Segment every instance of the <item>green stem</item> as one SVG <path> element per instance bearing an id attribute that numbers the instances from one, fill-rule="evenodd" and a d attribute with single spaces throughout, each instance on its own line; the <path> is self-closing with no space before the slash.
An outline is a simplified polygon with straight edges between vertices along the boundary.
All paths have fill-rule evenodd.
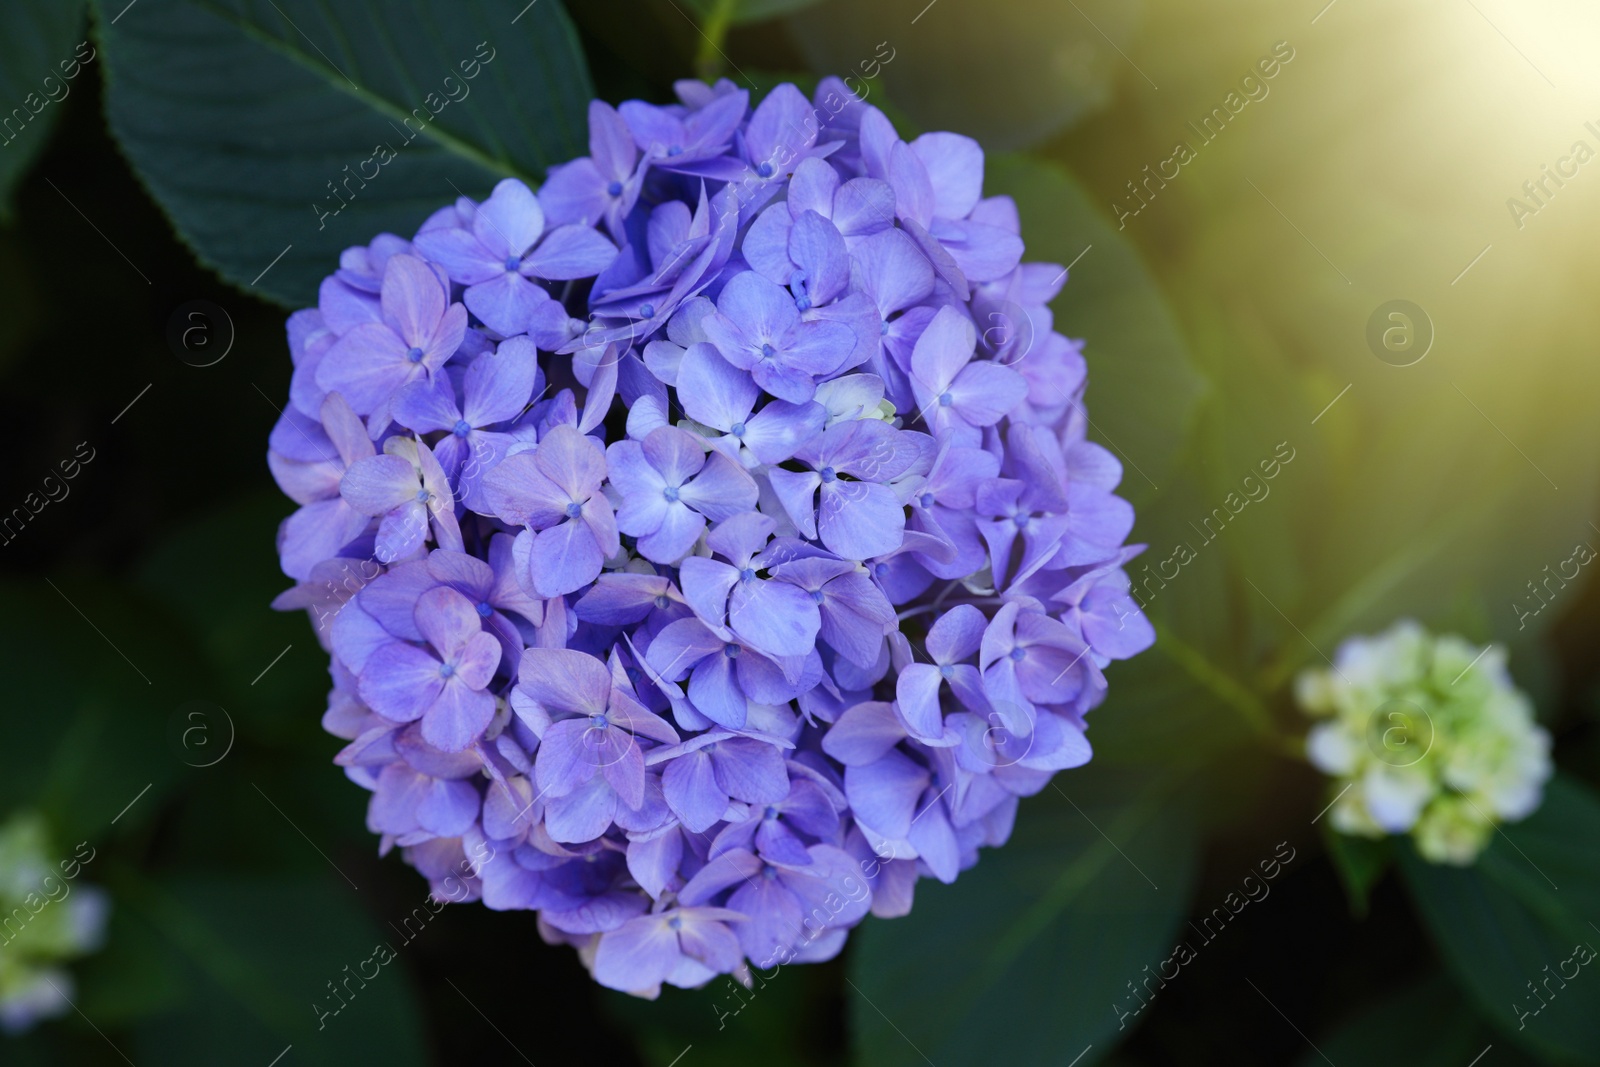
<path id="1" fill-rule="evenodd" d="M 1282 752 L 1297 757 L 1303 755 L 1301 741 L 1279 733 L 1265 704 L 1252 691 L 1225 672 L 1215 667 L 1198 651 L 1180 639 L 1167 627 L 1156 624 L 1157 638 L 1156 647 L 1223 703 L 1238 712 L 1242 720 L 1260 737 Z"/>
<path id="2" fill-rule="evenodd" d="M 695 59 L 695 67 L 701 78 L 709 82 L 714 80 L 722 73 L 725 59 L 722 48 L 741 0 L 715 0 L 701 28 L 702 42 Z"/>

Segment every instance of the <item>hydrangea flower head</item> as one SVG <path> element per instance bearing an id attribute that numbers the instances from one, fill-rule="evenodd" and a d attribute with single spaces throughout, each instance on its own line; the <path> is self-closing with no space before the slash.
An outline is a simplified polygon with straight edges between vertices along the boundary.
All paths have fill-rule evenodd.
<path id="1" fill-rule="evenodd" d="M 279 530 L 283 569 L 297 583 L 276 605 L 310 610 L 332 665 L 326 729 L 348 742 L 335 761 L 371 796 L 367 824 L 448 898 L 537 912 L 545 939 L 572 945 L 601 984 L 643 995 L 789 961 L 831 958 L 865 915 L 905 915 L 921 876 L 949 882 L 1009 836 L 1019 800 L 1091 757 L 1086 715 L 1106 697 L 1105 666 L 1148 648 L 1155 635 L 1128 594 L 1132 508 L 1115 496 L 1120 464 L 1087 438 L 1081 344 L 1044 329 L 1066 270 L 1024 262 L 1016 205 L 984 194 L 982 148 L 953 133 L 901 141 L 888 120 L 830 78 L 811 101 L 786 84 L 755 104 L 732 84 L 680 83 L 678 104 L 591 105 L 590 155 L 555 168 L 541 189 L 507 178 L 482 203 L 463 198 L 427 218 L 411 240 L 388 234 L 347 253 L 313 307 L 291 317 L 292 403 L 270 439 L 269 463 L 298 509 Z M 977 328 L 1003 306 L 1021 312 L 1003 344 Z"/>
<path id="2" fill-rule="evenodd" d="M 103 940 L 110 899 L 102 889 L 73 882 L 82 869 L 82 853 L 58 858 L 53 852 L 43 820 L 33 812 L 16 812 L 0 829 L 0 1029 L 10 1034 L 25 1031 L 41 1020 L 69 1013 L 74 989 L 73 977 L 63 966 L 67 961 L 98 949 Z"/>
<path id="3" fill-rule="evenodd" d="M 1531 701 L 1509 679 L 1504 646 L 1479 647 L 1455 635 L 1432 635 L 1414 621 L 1402 620 L 1381 635 L 1351 637 L 1337 651 L 1332 670 L 1310 669 L 1296 678 L 1296 698 L 1306 713 L 1323 719 L 1307 735 L 1307 756 L 1314 765 L 1337 780 L 1330 822 L 1340 832 L 1369 837 L 1411 833 L 1419 853 L 1432 862 L 1468 866 L 1487 844 L 1497 822 L 1523 819 L 1540 805 L 1544 783 L 1552 772 L 1549 734 L 1536 724 Z"/>

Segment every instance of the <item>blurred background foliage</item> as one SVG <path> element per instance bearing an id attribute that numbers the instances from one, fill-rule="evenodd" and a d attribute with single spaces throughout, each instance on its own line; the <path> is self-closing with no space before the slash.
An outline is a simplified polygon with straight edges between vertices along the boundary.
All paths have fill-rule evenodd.
<path id="1" fill-rule="evenodd" d="M 64 854 L 83 839 L 100 850 L 86 877 L 114 896 L 107 947 L 77 965 L 76 1012 L 0 1044 L 6 1064 L 282 1062 L 772 1064 L 1466 1063 L 1492 1044 L 1490 1064 L 1600 1062 L 1600 979 L 1584 974 L 1521 1028 L 1515 1007 L 1576 942 L 1600 938 L 1599 597 L 1587 572 L 1542 604 L 1530 591 L 1581 542 L 1597 543 L 1600 169 L 1585 165 L 1520 223 L 1506 204 L 1581 140 L 1600 148 L 1600 15 L 1579 1 L 1281 2 L 850 0 L 503 0 L 137 0 L 14 0 L 0 9 L 0 111 L 23 108 L 0 153 L 0 409 L 16 433 L 0 507 L 20 506 L 82 442 L 95 458 L 4 547 L 0 647 L 10 682 L 0 758 L 0 811 L 41 810 Z M 989 189 L 1018 199 L 1031 258 L 1073 264 L 1054 322 L 1088 344 L 1092 435 L 1120 455 L 1150 564 L 1187 541 L 1198 554 L 1150 600 L 1158 646 L 1112 672 L 1111 699 L 1092 716 L 1096 761 L 1023 806 L 1015 839 L 949 887 L 923 883 L 910 918 L 865 923 L 840 961 L 787 969 L 752 991 L 721 984 L 641 1003 L 594 988 L 569 951 L 544 947 L 530 915 L 448 907 L 408 944 L 395 928 L 422 903 L 426 886 L 363 829 L 364 797 L 329 762 L 339 743 L 319 730 L 326 662 L 304 620 L 267 609 L 280 588 L 272 536 L 288 507 L 265 470 L 265 440 L 289 381 L 284 309 L 306 303 L 342 248 L 385 228 L 408 234 L 434 206 L 582 152 L 585 99 L 670 98 L 672 80 L 698 74 L 756 87 L 846 72 L 907 131 L 947 128 L 977 136 L 989 150 Z M 1511 668 L 1555 736 L 1559 774 L 1538 814 L 1505 830 L 1471 870 L 1430 868 L 1405 846 L 1332 840 L 1318 816 L 1329 791 L 1294 752 L 1304 726 L 1287 695 L 1293 673 L 1400 616 L 1512 647 Z M 345 206 L 329 190 L 482 43 L 493 51 L 471 88 Z M 1296 858 L 1145 1010 L 1133 988 L 1281 843 Z M 1426 358 L 1404 368 L 1376 359 L 1365 337 L 1373 310 L 1396 298 L 1422 306 L 1434 332 Z M 233 348 L 213 366 L 181 361 L 166 339 L 175 311 L 201 299 L 227 312 Z M 1281 445 L 1294 451 L 1270 491 L 1204 546 L 1194 528 Z M 333 984 L 387 941 L 398 959 L 323 1027 Z M 1273 54 L 1280 67 L 1209 144 L 1192 129 Z M 1174 178 L 1141 184 L 1181 140 L 1195 150 Z M 204 757 L 181 739 L 194 707 L 207 708 Z"/>

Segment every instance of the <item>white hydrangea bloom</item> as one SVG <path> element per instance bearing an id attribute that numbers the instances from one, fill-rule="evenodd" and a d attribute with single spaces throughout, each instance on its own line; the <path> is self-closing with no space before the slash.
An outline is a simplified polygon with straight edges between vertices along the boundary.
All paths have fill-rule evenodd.
<path id="1" fill-rule="evenodd" d="M 1306 670 L 1294 681 L 1295 698 L 1307 714 L 1323 719 L 1307 733 L 1306 754 L 1311 763 L 1334 779 L 1331 824 L 1342 833 L 1371 837 L 1410 832 L 1422 856 L 1437 863 L 1470 864 L 1487 843 L 1497 822 L 1522 819 L 1537 808 L 1552 770 L 1549 734 L 1536 724 L 1532 704 L 1511 682 L 1503 646 L 1480 647 L 1454 635 L 1433 636 L 1413 620 L 1401 620 L 1381 635 L 1351 637 L 1339 647 L 1332 670 Z"/>

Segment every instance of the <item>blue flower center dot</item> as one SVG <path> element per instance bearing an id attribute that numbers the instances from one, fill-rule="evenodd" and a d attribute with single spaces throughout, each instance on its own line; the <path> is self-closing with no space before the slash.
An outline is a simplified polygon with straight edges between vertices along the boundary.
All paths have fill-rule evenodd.
<path id="1" fill-rule="evenodd" d="M 671 602 L 665 594 L 654 597 L 654 602 L 656 607 L 663 610 L 669 607 Z"/>
<path id="2" fill-rule="evenodd" d="M 578 503 L 572 502 L 565 506 L 565 514 L 570 518 L 577 518 L 581 514 L 582 508 Z"/>
<path id="3" fill-rule="evenodd" d="M 769 343 L 763 343 L 760 349 L 762 358 L 769 359 L 776 354 L 776 349 Z"/>
<path id="4" fill-rule="evenodd" d="M 764 178 L 768 178 L 772 176 L 774 172 L 774 168 L 770 162 L 762 162 L 757 168 L 758 175 Z"/>
<path id="5" fill-rule="evenodd" d="M 423 350 L 419 347 L 412 346 L 408 351 L 407 356 L 408 360 L 413 363 L 421 362 L 424 356 Z"/>
<path id="6" fill-rule="evenodd" d="M 920 495 L 919 502 L 920 506 L 924 508 L 928 508 L 932 506 L 934 502 L 934 495 L 930 492 L 926 492 Z"/>
<path id="7" fill-rule="evenodd" d="M 825 600 L 825 593 L 820 589 L 811 591 L 810 595 L 813 601 L 820 604 Z"/>
<path id="8" fill-rule="evenodd" d="M 771 880 L 776 878 L 778 874 L 777 868 L 768 866 L 763 868 L 763 877 L 768 880 Z"/>
<path id="9" fill-rule="evenodd" d="M 1028 526 L 1031 516 L 1025 513 L 1014 515 L 1013 520 L 1016 527 L 1020 530 L 1024 530 Z"/>
<path id="10" fill-rule="evenodd" d="M 669 919 L 667 924 L 671 930 L 680 930 L 683 924 L 682 918 L 675 915 Z"/>
<path id="11" fill-rule="evenodd" d="M 677 502 L 679 499 L 679 488 L 669 485 L 662 488 L 662 493 L 664 498 L 670 502 Z"/>
<path id="12" fill-rule="evenodd" d="M 887 576 L 889 572 L 889 567 L 887 563 L 879 562 L 873 566 L 873 573 L 878 577 L 882 578 Z"/>
<path id="13" fill-rule="evenodd" d="M 426 503 L 429 499 L 430 495 L 427 489 L 423 488 L 418 490 L 415 498 L 418 503 Z"/>
<path id="14" fill-rule="evenodd" d="M 623 190 L 622 182 L 613 180 L 607 187 L 607 191 L 610 196 L 615 197 L 620 196 Z"/>
<path id="15" fill-rule="evenodd" d="M 765 808 L 763 815 L 765 819 L 771 820 L 779 817 L 779 810 L 774 806 L 770 805 Z"/>
<path id="16" fill-rule="evenodd" d="M 459 437 L 466 437 L 472 430 L 472 426 L 464 419 L 458 421 L 452 429 L 452 433 Z"/>
<path id="17" fill-rule="evenodd" d="M 795 303 L 798 310 L 802 312 L 810 310 L 812 306 L 811 298 L 802 290 L 795 298 Z"/>
<path id="18" fill-rule="evenodd" d="M 756 574 L 754 569 L 749 567 L 745 567 L 740 572 L 740 579 L 747 582 L 755 580 Z"/>
<path id="19" fill-rule="evenodd" d="M 681 155 L 684 150 L 681 146 L 674 145 L 668 148 L 667 153 L 668 157 L 675 157 Z"/>
<path id="20" fill-rule="evenodd" d="M 746 424 L 741 421 L 734 424 L 730 429 L 730 434 L 737 437 L 742 437 L 746 431 Z"/>
<path id="21" fill-rule="evenodd" d="M 880 332 L 880 336 L 887 335 L 890 328 L 890 323 L 886 320 L 884 320 L 881 325 Z"/>
<path id="22" fill-rule="evenodd" d="M 449 663 L 442 663 L 439 669 L 440 676 L 447 679 L 454 675 L 456 669 L 454 665 Z"/>
<path id="23" fill-rule="evenodd" d="M 1011 660 L 1020 662 L 1026 657 L 1026 650 L 1018 646 L 1009 653 Z"/>
<path id="24" fill-rule="evenodd" d="M 819 473 L 823 483 L 831 483 L 837 479 L 837 473 L 834 468 L 830 466 L 825 466 Z"/>
<path id="25" fill-rule="evenodd" d="M 521 265 L 521 257 L 513 255 L 508 255 L 505 261 L 505 267 L 507 271 L 517 271 Z"/>
<path id="26" fill-rule="evenodd" d="M 740 646 L 732 642 L 725 644 L 724 651 L 725 656 L 731 659 L 736 658 L 740 654 L 741 650 Z"/>
<path id="27" fill-rule="evenodd" d="M 940 406 L 948 407 L 953 405 L 953 397 L 949 390 L 940 394 L 938 398 L 938 402 Z"/>
<path id="28" fill-rule="evenodd" d="M 592 728 L 599 729 L 603 729 L 609 725 L 608 721 L 604 714 L 594 714 L 590 716 L 590 724 Z"/>
<path id="29" fill-rule="evenodd" d="M 476 606 L 476 610 L 480 617 L 486 618 L 490 617 L 493 612 L 493 607 L 488 601 L 480 601 Z"/>
<path id="30" fill-rule="evenodd" d="M 647 303 L 640 306 L 638 310 L 639 316 L 644 319 L 653 318 L 655 311 L 653 304 Z"/>
<path id="31" fill-rule="evenodd" d="M 939 668 L 939 672 L 942 678 L 947 680 L 952 678 L 954 674 L 953 666 L 949 664 L 942 664 Z"/>

